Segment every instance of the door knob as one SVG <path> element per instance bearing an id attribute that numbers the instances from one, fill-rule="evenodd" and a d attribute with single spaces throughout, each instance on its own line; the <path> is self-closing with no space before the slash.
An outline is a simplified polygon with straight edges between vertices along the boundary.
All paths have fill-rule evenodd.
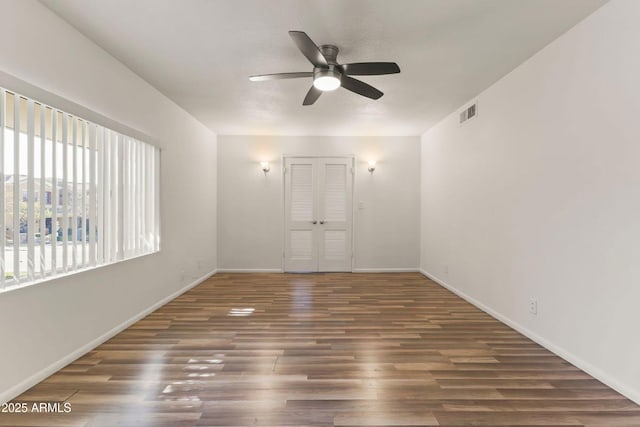
<path id="1" fill-rule="evenodd" d="M 324 221 L 320 221 L 321 226 L 323 223 L 324 225 L 326 221 L 322 220 Z"/>
<path id="2" fill-rule="evenodd" d="M 317 221 L 315 220 L 310 222 L 315 225 L 316 223 L 317 225 Z"/>

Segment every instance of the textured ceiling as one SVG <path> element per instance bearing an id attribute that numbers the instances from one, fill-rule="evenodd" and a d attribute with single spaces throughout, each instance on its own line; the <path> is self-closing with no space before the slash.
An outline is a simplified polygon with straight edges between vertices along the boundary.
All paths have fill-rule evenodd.
<path id="1" fill-rule="evenodd" d="M 500 78 L 603 4 L 602 0 L 193 0 L 41 0 L 44 4 L 206 125 L 219 134 L 325 135 L 419 135 L 446 115 Z M 288 36 L 288 30 L 303 30 L 318 44 L 336 44 L 340 49 L 338 62 L 395 61 L 401 66 L 401 74 L 360 78 L 386 93 L 379 101 L 373 101 L 342 89 L 324 94 L 314 106 L 302 107 L 302 101 L 311 83 L 310 79 L 250 82 L 247 77 L 254 74 L 296 71 L 311 71 L 311 67 Z"/>

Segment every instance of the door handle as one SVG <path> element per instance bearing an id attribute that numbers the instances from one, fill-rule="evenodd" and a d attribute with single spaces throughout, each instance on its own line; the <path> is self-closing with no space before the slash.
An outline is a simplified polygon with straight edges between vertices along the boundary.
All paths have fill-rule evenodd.
<path id="1" fill-rule="evenodd" d="M 323 221 L 320 221 L 321 226 L 323 224 L 326 224 L 324 223 L 329 221 L 321 220 Z"/>
<path id="2" fill-rule="evenodd" d="M 315 225 L 316 223 L 317 225 L 317 221 L 315 220 L 310 222 Z"/>

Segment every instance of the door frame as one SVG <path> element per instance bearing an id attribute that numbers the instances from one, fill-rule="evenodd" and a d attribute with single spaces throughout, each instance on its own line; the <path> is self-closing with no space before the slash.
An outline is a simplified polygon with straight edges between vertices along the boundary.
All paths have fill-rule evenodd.
<path id="1" fill-rule="evenodd" d="M 301 154 L 291 155 L 283 154 L 281 158 L 281 202 L 282 246 L 281 263 L 281 271 L 285 272 L 286 225 L 286 194 L 285 187 L 286 183 L 285 172 L 286 159 L 305 158 L 311 158 L 315 159 L 322 158 L 346 158 L 350 160 L 352 171 L 351 175 L 352 183 L 352 202 L 351 245 L 350 272 L 353 272 L 354 261 L 356 252 L 355 237 L 356 207 L 356 188 L 357 160 L 355 154 L 333 155 L 299 155 Z"/>

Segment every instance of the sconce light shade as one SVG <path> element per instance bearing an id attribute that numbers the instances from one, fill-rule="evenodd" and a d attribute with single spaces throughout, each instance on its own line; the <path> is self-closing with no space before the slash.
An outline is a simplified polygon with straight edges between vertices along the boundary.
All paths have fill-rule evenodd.
<path id="1" fill-rule="evenodd" d="M 270 167 L 269 162 L 265 161 L 260 162 L 260 163 L 262 170 L 265 174 L 270 171 Z"/>
<path id="2" fill-rule="evenodd" d="M 370 160 L 368 163 L 368 170 L 371 174 L 375 171 L 376 165 L 376 161 L 374 160 Z"/>

